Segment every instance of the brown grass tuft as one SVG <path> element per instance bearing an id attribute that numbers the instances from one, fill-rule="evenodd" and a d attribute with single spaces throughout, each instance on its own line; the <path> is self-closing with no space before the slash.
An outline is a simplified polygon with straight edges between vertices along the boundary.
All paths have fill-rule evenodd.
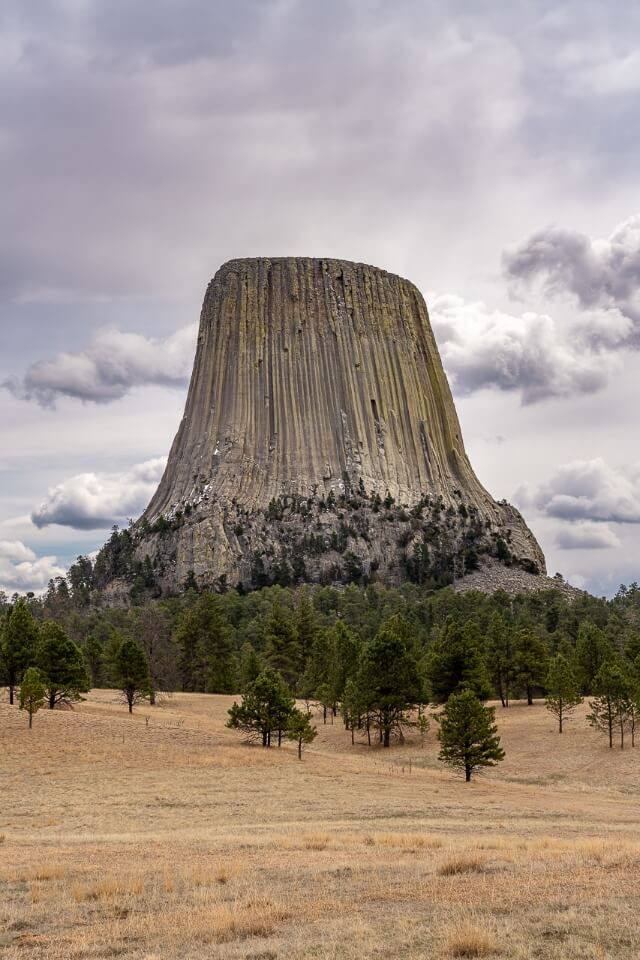
<path id="1" fill-rule="evenodd" d="M 449 876 L 468 873 L 480 873 L 485 870 L 487 863 L 486 859 L 476 854 L 466 854 L 456 854 L 451 856 L 438 865 L 437 872 L 439 876 Z"/>
<path id="2" fill-rule="evenodd" d="M 447 956 L 461 958 L 480 958 L 489 956 L 498 952 L 497 942 L 494 935 L 486 929 L 470 923 L 466 923 L 456 929 L 451 931 L 445 941 L 445 952 Z"/>

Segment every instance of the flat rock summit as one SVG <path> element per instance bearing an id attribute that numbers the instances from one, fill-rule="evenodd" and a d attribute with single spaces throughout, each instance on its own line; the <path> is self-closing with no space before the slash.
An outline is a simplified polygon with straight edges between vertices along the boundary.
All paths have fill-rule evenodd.
<path id="1" fill-rule="evenodd" d="M 422 296 L 413 283 L 375 267 L 341 260 L 286 257 L 239 259 L 224 263 L 208 286 L 202 309 L 195 362 L 185 409 L 159 489 L 131 533 L 136 557 L 164 594 L 191 585 L 216 589 L 237 586 L 248 590 L 268 583 L 410 581 L 436 586 L 456 581 L 488 564 L 534 577 L 545 572 L 543 553 L 519 512 L 507 503 L 494 501 L 477 479 L 465 452 L 459 421 Z"/>

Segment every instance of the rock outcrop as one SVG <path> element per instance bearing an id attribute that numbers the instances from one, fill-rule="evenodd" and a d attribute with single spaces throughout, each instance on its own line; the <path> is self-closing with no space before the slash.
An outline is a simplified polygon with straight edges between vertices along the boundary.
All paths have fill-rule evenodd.
<path id="1" fill-rule="evenodd" d="M 132 530 L 137 562 L 146 564 L 162 591 L 178 590 L 187 582 L 214 588 L 241 585 L 247 589 L 270 582 L 379 580 L 447 583 L 482 564 L 485 555 L 536 573 L 545 571 L 541 549 L 515 507 L 494 501 L 475 476 L 464 449 L 458 418 L 421 294 L 411 282 L 373 267 L 339 260 L 300 258 L 235 259 L 223 265 L 208 286 L 202 310 L 194 369 L 185 410 L 162 481 L 145 514 Z"/>

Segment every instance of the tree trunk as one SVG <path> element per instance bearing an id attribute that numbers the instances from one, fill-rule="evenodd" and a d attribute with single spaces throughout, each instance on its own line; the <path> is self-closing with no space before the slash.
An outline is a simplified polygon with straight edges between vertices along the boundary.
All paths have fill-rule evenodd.
<path id="1" fill-rule="evenodd" d="M 301 737 L 298 741 L 298 759 L 302 761 L 302 740 Z"/>
<path id="2" fill-rule="evenodd" d="M 533 704 L 532 688 L 531 686 L 527 684 L 526 688 L 527 698 L 527 702 L 528 706 L 534 705 Z"/>
<path id="3" fill-rule="evenodd" d="M 48 700 L 48 706 L 51 711 L 55 708 L 56 696 L 56 691 L 52 691 L 49 695 Z"/>
<path id="4" fill-rule="evenodd" d="M 15 683 L 11 682 L 9 684 L 9 703 L 10 705 L 14 705 L 14 701 Z"/>
<path id="5" fill-rule="evenodd" d="M 613 719 L 610 714 L 608 722 L 609 740 L 609 746 L 611 750 L 613 747 Z"/>
<path id="6" fill-rule="evenodd" d="M 153 685 L 150 690 L 149 702 L 151 706 L 155 706 L 156 704 L 156 693 L 155 688 Z"/>
<path id="7" fill-rule="evenodd" d="M 33 712 L 30 708 L 29 710 L 29 729 L 32 729 L 32 726 Z"/>
<path id="8" fill-rule="evenodd" d="M 466 783 L 471 781 L 472 769 L 470 765 L 466 764 L 465 765 L 465 779 Z"/>
<path id="9" fill-rule="evenodd" d="M 327 725 L 326 724 L 327 720 L 327 709 L 326 705 L 323 705 L 323 724 Z"/>
<path id="10" fill-rule="evenodd" d="M 387 749 L 390 745 L 390 730 L 388 726 L 384 726 L 383 746 Z"/>

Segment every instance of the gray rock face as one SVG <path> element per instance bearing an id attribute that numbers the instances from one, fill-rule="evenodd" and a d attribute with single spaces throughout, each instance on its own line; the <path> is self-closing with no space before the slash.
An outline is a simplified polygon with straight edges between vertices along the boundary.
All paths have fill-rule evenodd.
<path id="1" fill-rule="evenodd" d="M 543 573 L 544 556 L 520 514 L 510 505 L 495 502 L 476 478 L 464 449 L 459 422 L 422 296 L 412 283 L 374 267 L 345 261 L 301 258 L 231 260 L 220 268 L 207 290 L 202 310 L 195 363 L 185 411 L 159 489 L 134 531 L 138 559 L 149 556 L 164 590 L 177 589 L 193 573 L 199 585 L 210 586 L 308 580 L 325 582 L 374 576 L 387 582 L 461 576 L 487 553 Z"/>

